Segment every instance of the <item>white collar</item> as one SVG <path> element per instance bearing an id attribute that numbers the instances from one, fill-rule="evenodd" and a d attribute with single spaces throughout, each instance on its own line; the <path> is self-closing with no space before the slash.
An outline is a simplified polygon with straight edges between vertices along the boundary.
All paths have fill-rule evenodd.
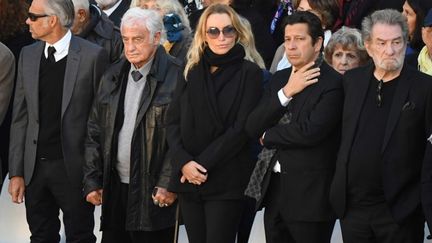
<path id="1" fill-rule="evenodd" d="M 57 61 L 61 59 L 67 55 L 68 53 L 69 48 L 72 35 L 70 30 L 68 30 L 64 36 L 59 40 L 53 44 L 51 45 L 47 43 L 45 44 L 44 53 L 44 54 L 47 59 L 48 55 L 48 48 L 49 46 L 53 46 L 56 50 L 56 52 L 54 54 L 54 56 L 56 60 Z"/>

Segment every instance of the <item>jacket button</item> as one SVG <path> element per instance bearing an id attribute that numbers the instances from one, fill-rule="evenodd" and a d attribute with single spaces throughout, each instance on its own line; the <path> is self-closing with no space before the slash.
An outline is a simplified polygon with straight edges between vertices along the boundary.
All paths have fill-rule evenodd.
<path id="1" fill-rule="evenodd" d="M 37 140 L 33 140 L 33 144 L 37 144 Z"/>

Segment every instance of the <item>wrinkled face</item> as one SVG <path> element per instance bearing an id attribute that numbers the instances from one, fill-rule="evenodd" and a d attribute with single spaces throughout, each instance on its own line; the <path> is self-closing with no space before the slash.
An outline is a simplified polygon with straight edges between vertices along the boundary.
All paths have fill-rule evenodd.
<path id="1" fill-rule="evenodd" d="M 315 44 L 312 44 L 312 39 L 308 32 L 308 25 L 304 23 L 299 23 L 291 25 L 286 25 L 285 30 L 284 45 L 287 57 L 289 61 L 296 70 L 302 67 L 306 64 L 315 60 L 319 53 L 322 43 L 322 38 L 318 39 Z"/>
<path id="2" fill-rule="evenodd" d="M 47 15 L 44 9 L 45 0 L 34 0 L 31 5 L 29 9 L 29 13 L 32 14 L 37 17 L 34 21 L 29 18 L 26 19 L 26 24 L 29 25 L 29 30 L 31 34 L 33 39 L 37 39 L 39 40 L 46 41 L 49 37 L 52 32 L 52 28 L 50 26 L 50 20 L 55 16 L 47 16 Z"/>
<path id="3" fill-rule="evenodd" d="M 403 10 L 402 14 L 407 18 L 408 28 L 408 34 L 411 39 L 416 26 L 416 14 L 406 0 L 403 6 Z"/>
<path id="4" fill-rule="evenodd" d="M 422 27 L 422 37 L 423 41 L 427 47 L 430 55 L 431 53 L 432 55 L 432 26 L 430 27 Z"/>
<path id="5" fill-rule="evenodd" d="M 235 30 L 233 26 L 232 27 L 232 22 L 228 14 L 223 13 L 223 14 L 216 13 L 208 16 L 206 23 L 206 31 L 205 40 L 210 48 L 215 54 L 222 55 L 228 52 L 235 44 L 237 35 Z M 220 32 L 217 36 L 213 33 L 217 33 L 218 31 Z"/>
<path id="6" fill-rule="evenodd" d="M 365 46 L 367 51 L 369 55 L 373 60 L 375 64 L 376 70 L 388 72 L 396 71 L 401 69 L 403 65 L 406 47 L 406 44 L 403 38 L 402 30 L 400 26 L 396 25 L 391 25 L 378 23 L 373 26 L 371 34 L 371 39 L 365 42 Z"/>
<path id="7" fill-rule="evenodd" d="M 333 68 L 337 71 L 343 75 L 346 71 L 359 66 L 360 64 L 360 58 L 355 48 L 345 47 L 339 44 L 335 46 L 335 48 L 331 58 L 331 64 Z"/>
<path id="8" fill-rule="evenodd" d="M 140 68 L 150 60 L 154 55 L 158 46 L 160 39 L 160 33 L 156 33 L 152 39 L 150 34 L 146 27 L 142 24 L 133 24 L 129 26 L 122 26 L 121 33 L 124 45 L 124 52 L 127 59 L 130 63 L 134 64 L 136 68 Z"/>

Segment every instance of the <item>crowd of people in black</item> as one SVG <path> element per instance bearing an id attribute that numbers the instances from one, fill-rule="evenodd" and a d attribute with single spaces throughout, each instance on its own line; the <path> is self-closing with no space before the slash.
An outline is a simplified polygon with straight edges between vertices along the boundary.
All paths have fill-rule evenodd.
<path id="1" fill-rule="evenodd" d="M 427 0 L 133 0 L 0 0 L 0 187 L 8 173 L 11 201 L 24 204 L 32 243 L 60 241 L 59 211 L 63 211 L 63 219 L 67 242 L 94 243 L 94 207 L 102 206 L 101 226 L 102 242 L 161 243 L 178 242 L 178 224 L 185 224 L 189 243 L 247 243 L 256 211 L 264 208 L 265 239 L 269 243 L 315 243 L 330 242 L 336 218 L 340 220 L 343 241 L 347 243 L 420 243 L 424 241 L 424 224 L 432 225 L 432 1 Z"/>

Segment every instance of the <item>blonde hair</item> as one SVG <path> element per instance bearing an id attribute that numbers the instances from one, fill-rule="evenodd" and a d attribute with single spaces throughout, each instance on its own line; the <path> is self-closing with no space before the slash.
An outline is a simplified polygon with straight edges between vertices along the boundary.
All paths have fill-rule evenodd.
<path id="1" fill-rule="evenodd" d="M 245 59 L 255 63 L 261 68 L 265 69 L 264 61 L 256 49 L 253 35 L 250 24 L 247 20 L 241 17 L 228 5 L 216 3 L 209 6 L 202 14 L 197 25 L 196 31 L 190 48 L 187 54 L 187 59 L 184 72 L 184 76 L 186 79 L 189 72 L 194 66 L 198 64 L 207 45 L 205 41 L 206 29 L 206 23 L 209 16 L 213 14 L 227 14 L 230 18 L 233 26 L 237 32 L 236 42 L 242 45 L 245 51 Z"/>

